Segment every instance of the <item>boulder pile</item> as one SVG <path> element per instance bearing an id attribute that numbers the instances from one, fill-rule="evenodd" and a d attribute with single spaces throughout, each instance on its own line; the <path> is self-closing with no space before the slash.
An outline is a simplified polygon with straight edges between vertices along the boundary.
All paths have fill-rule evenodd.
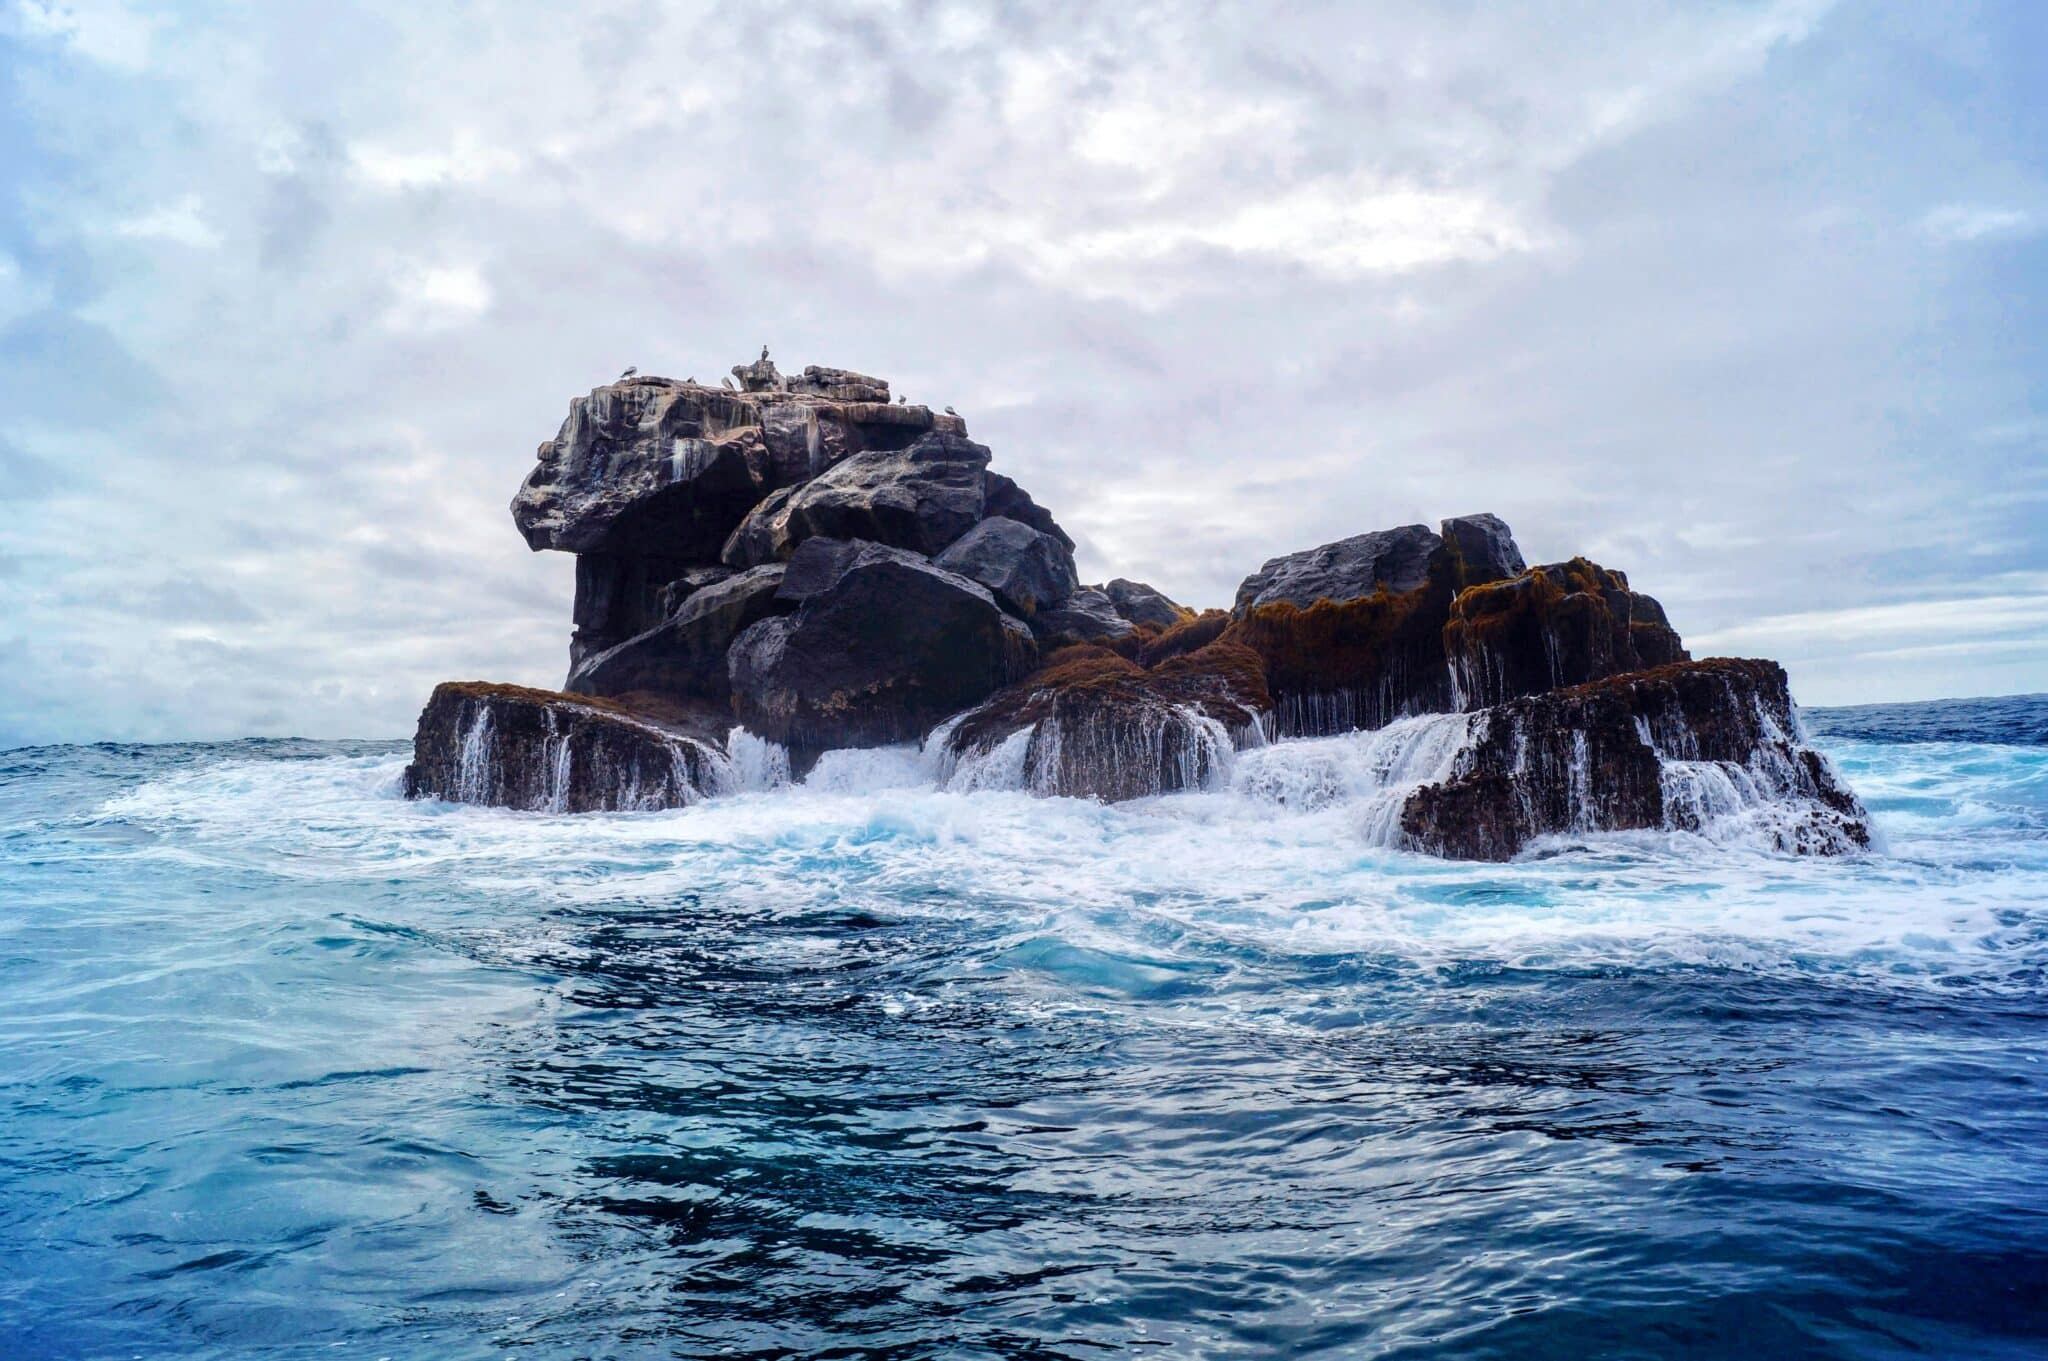
<path id="1" fill-rule="evenodd" d="M 1437 854 L 1499 859 L 1542 835 L 1616 828 L 1685 826 L 1711 814 L 1723 766 L 1747 772 L 1744 792 L 1792 806 L 1780 840 L 1786 850 L 1833 853 L 1868 842 L 1860 806 L 1803 743 L 1781 670 L 1767 662 L 1692 662 L 1661 607 L 1618 572 L 1581 559 L 1528 567 L 1506 523 L 1487 513 L 1369 532 L 1270 560 L 1244 579 L 1229 610 L 1193 611 L 1138 581 L 1079 582 L 1072 538 L 972 440 L 960 416 L 892 398 L 887 381 L 835 367 L 784 377 L 765 353 L 716 386 L 636 375 L 579 396 L 512 501 L 513 519 L 530 547 L 577 555 L 569 672 L 561 693 L 470 683 L 440 686 L 422 716 L 406 788 L 412 795 L 560 811 L 678 806 L 723 788 L 734 728 L 783 748 L 797 774 L 826 749 L 923 742 L 942 780 L 963 772 L 1044 793 L 1118 800 L 1211 785 L 1241 746 L 1377 728 L 1409 715 L 1485 711 L 1450 778 L 1410 795 L 1400 818 L 1405 844 Z"/>

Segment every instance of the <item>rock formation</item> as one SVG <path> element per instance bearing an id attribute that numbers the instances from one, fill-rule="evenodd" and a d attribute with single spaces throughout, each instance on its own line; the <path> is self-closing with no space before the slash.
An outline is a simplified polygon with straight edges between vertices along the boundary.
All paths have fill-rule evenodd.
<path id="1" fill-rule="evenodd" d="M 935 779 L 954 788 L 1004 787 L 1113 800 L 1221 786 L 1242 747 L 1370 730 L 1432 714 L 1442 762 L 1387 815 L 1401 845 L 1444 855 L 1501 859 L 1542 837 L 1639 828 L 1697 829 L 1749 817 L 1784 851 L 1833 854 L 1868 843 L 1865 815 L 1823 760 L 1804 746 L 1782 672 L 1772 662 L 1691 661 L 1660 606 L 1616 572 L 1582 559 L 1528 568 L 1505 522 L 1487 513 L 1375 531 L 1272 559 L 1245 579 L 1230 610 L 1193 611 L 1138 581 L 1079 585 L 1072 537 L 972 439 L 958 415 L 892 399 L 887 381 L 819 365 L 785 377 L 765 351 L 718 387 L 631 374 L 575 400 L 511 504 L 528 546 L 577 555 L 569 676 L 561 693 L 466 682 L 439 687 L 421 717 L 408 794 L 550 811 L 671 807 L 735 787 L 735 746 L 773 743 L 777 770 L 798 770 L 830 748 L 922 742 Z"/>
<path id="2" fill-rule="evenodd" d="M 1667 828 L 1697 831 L 1716 817 L 1751 816 L 1779 851 L 1833 855 L 1869 845 L 1868 816 L 1819 754 L 1804 746 L 1782 668 L 1769 661 L 1720 659 L 1661 667 L 1526 697 L 1486 710 L 1448 780 L 1415 790 L 1402 808 L 1402 826 L 1414 846 L 1436 854 L 1488 860 L 1508 859 L 1536 837 L 1574 832 Z"/>

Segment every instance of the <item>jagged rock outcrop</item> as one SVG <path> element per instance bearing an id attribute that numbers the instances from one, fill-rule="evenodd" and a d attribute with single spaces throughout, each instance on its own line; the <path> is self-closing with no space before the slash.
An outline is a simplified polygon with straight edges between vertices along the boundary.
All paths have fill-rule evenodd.
<path id="1" fill-rule="evenodd" d="M 1719 821 L 1741 821 L 1740 832 L 1789 853 L 1839 854 L 1869 845 L 1868 815 L 1820 755 L 1803 743 L 1782 668 L 1768 661 L 1719 659 L 1665 666 L 1514 700 L 1478 715 L 1476 736 L 1461 754 L 1450 779 L 1415 790 L 1402 808 L 1402 828 L 1412 846 L 1433 854 L 1484 860 L 1507 860 L 1539 836 L 1648 828 L 1700 831 Z"/>
<path id="2" fill-rule="evenodd" d="M 1244 732 L 1257 725 L 1269 706 L 1260 658 L 1241 646 L 1219 643 L 1148 668 L 1107 649 L 1083 644 L 1054 653 L 1040 673 L 1001 691 L 933 737 L 944 757 L 947 781 L 959 787 L 997 786 L 1113 801 L 1202 787 L 1221 770 Z"/>
<path id="3" fill-rule="evenodd" d="M 540 445 L 536 464 L 512 502 L 512 514 L 529 547 L 579 554 L 572 666 L 663 621 L 662 592 L 686 573 L 719 564 L 721 549 L 763 496 L 796 486 L 858 453 L 903 450 L 926 435 L 964 437 L 964 422 L 923 406 L 889 403 L 886 383 L 842 370 L 806 370 L 804 380 L 742 392 L 643 375 L 595 389 L 574 402 L 557 436 Z M 788 546 L 736 562 L 743 567 L 787 557 Z"/>
<path id="4" fill-rule="evenodd" d="M 865 541 L 812 538 L 797 547 L 778 594 L 795 612 L 763 619 L 736 637 L 727 656 L 735 714 L 750 731 L 790 746 L 815 751 L 837 746 L 867 746 L 914 740 L 939 722 L 1025 674 L 1037 663 L 1037 648 L 1027 627 L 1004 612 L 987 589 L 908 550 Z"/>
<path id="5" fill-rule="evenodd" d="M 1010 609 L 1027 621 L 1043 607 L 1051 608 L 1073 596 L 1078 584 L 1071 548 L 1056 538 L 1019 521 L 993 515 L 974 526 L 935 558 L 937 565 L 981 583 L 992 592 Z"/>
<path id="6" fill-rule="evenodd" d="M 448 682 L 436 687 L 419 720 L 412 761 L 404 773 L 405 795 L 527 810 L 561 812 L 645 810 L 683 806 L 724 788 L 727 763 L 723 750 L 724 726 L 715 712 L 696 712 L 650 699 L 653 709 L 642 710 L 609 700 L 482 682 Z"/>
<path id="7" fill-rule="evenodd" d="M 578 555 L 568 694 L 470 683 L 438 688 L 421 717 L 408 793 L 555 810 L 674 806 L 733 785 L 726 733 L 745 752 L 778 742 L 776 761 L 803 763 L 825 749 L 923 740 L 949 782 L 1118 800 L 1213 785 L 1242 744 L 1387 727 L 1386 749 L 1432 754 L 1375 804 L 1375 837 L 1441 854 L 1501 858 L 1548 834 L 1652 827 L 1741 829 L 1788 851 L 1837 852 L 1868 841 L 1862 809 L 1801 740 L 1781 671 L 1768 662 L 1692 661 L 1658 603 L 1584 558 L 1529 568 L 1506 523 L 1487 513 L 1375 531 L 1272 559 L 1244 580 L 1230 609 L 1194 612 L 1139 581 L 1077 586 L 1073 539 L 970 438 L 958 416 L 892 399 L 887 381 L 819 365 L 786 377 L 764 351 L 719 387 L 636 376 L 578 397 L 511 504 L 528 546 Z M 1243 767 L 1287 767 L 1270 753 Z"/>

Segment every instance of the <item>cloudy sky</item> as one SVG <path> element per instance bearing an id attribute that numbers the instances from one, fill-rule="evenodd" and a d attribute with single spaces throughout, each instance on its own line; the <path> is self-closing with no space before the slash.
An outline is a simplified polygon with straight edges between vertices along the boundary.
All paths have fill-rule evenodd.
<path id="1" fill-rule="evenodd" d="M 756 351 L 883 374 L 914 400 L 950 405 L 1080 541 L 1083 577 L 1136 576 L 1206 606 L 1267 556 L 1363 530 L 1486 508 L 1509 520 L 1532 561 L 1585 552 L 1662 599 L 1696 651 L 1778 656 L 1808 704 L 2048 689 L 2048 7 L 2032 4 L 1701 3 L 1171 4 L 190 4 L 0 0 L 0 741 L 405 734 L 433 681 L 476 676 L 557 685 L 565 668 L 572 561 L 524 550 L 505 503 L 572 398 L 625 368 L 708 379 Z"/>

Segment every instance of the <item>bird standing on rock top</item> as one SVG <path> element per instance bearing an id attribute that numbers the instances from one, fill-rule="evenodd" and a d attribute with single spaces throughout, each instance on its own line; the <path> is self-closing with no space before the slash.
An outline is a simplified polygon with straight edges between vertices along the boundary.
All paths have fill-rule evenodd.
<path id="1" fill-rule="evenodd" d="M 620 375 L 618 381 L 623 381 L 635 376 L 638 371 L 636 366 L 629 366 Z"/>
<path id="2" fill-rule="evenodd" d="M 958 414 L 952 406 L 948 405 L 943 408 L 945 413 L 950 416 L 957 416 Z"/>

